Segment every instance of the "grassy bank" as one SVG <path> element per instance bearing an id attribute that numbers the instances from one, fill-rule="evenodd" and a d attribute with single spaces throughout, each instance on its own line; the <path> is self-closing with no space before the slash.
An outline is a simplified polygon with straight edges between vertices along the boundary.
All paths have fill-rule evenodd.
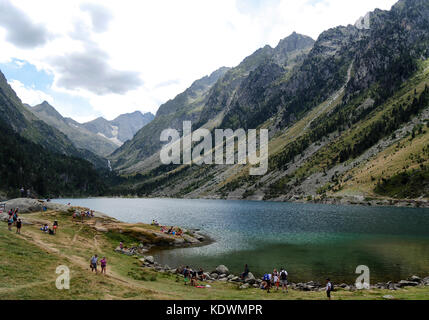
<path id="1" fill-rule="evenodd" d="M 23 226 L 21 235 L 8 231 L 6 223 L 0 223 L 0 299 L 200 299 L 242 299 L 246 300 L 263 299 L 324 300 L 325 296 L 324 292 L 306 292 L 291 290 L 286 294 L 274 291 L 269 294 L 259 289 L 239 289 L 236 283 L 211 283 L 211 288 L 199 289 L 183 285 L 182 278 L 171 274 L 165 274 L 142 268 L 138 258 L 124 255 L 114 251 L 119 241 L 123 240 L 129 246 L 137 241 L 136 234 L 114 231 L 104 232 L 95 230 L 95 224 L 105 217 L 85 221 L 85 223 L 73 222 L 69 214 L 55 211 L 21 215 L 24 221 L 32 224 Z M 383 295 L 392 295 L 397 299 L 429 299 L 429 287 L 414 287 L 396 291 L 382 290 L 369 290 L 354 292 L 339 290 L 333 293 L 333 299 L 339 300 L 362 299 L 383 299 Z M 71 271 L 70 290 L 57 290 L 55 286 L 56 275 L 55 271 L 58 265 L 67 265 Z M 92 273 L 89 268 L 89 258 L 95 253 L 108 259 L 108 271 L 106 276 Z M 41 223 L 51 223 L 58 219 L 60 227 L 57 235 L 53 236 L 43 233 L 39 230 Z"/>

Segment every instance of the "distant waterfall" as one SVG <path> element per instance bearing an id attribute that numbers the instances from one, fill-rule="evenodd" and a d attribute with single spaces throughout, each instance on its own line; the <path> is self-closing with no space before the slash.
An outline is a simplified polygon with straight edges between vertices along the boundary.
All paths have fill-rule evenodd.
<path id="1" fill-rule="evenodd" d="M 107 165 L 110 171 L 112 171 L 111 163 L 110 160 L 107 160 Z"/>

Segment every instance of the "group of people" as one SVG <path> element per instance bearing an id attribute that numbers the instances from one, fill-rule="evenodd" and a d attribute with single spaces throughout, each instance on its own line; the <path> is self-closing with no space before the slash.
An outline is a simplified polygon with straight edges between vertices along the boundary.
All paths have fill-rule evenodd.
<path id="1" fill-rule="evenodd" d="M 93 210 L 81 211 L 75 210 L 72 216 L 72 220 L 74 221 L 75 219 L 80 217 L 81 218 L 81 222 L 83 222 L 85 217 L 89 218 L 93 218 L 94 216 L 94 212 Z"/>
<path id="2" fill-rule="evenodd" d="M 283 266 L 280 270 L 274 269 L 272 273 L 265 273 L 262 278 L 262 281 L 260 285 L 260 289 L 267 290 L 267 293 L 270 293 L 270 288 L 275 287 L 278 291 L 281 285 L 282 291 L 288 293 L 288 273 Z M 202 268 L 198 271 L 191 269 L 188 265 L 180 271 L 184 277 L 185 286 L 189 283 L 196 288 L 198 280 L 203 281 L 207 278 L 206 277 Z M 331 293 L 334 289 L 333 285 L 329 278 L 326 281 L 326 285 L 325 289 L 328 299 L 331 300 Z M 244 268 L 244 271 L 241 275 L 241 279 L 244 280 L 247 278 L 250 272 L 248 265 L 246 264 Z"/>
<path id="3" fill-rule="evenodd" d="M 92 272 L 98 273 L 97 266 L 98 268 L 98 263 L 100 263 L 101 269 L 101 274 L 106 274 L 107 262 L 106 257 L 103 257 L 100 261 L 97 254 L 96 254 L 90 258 L 90 268 Z"/>
<path id="4" fill-rule="evenodd" d="M 188 282 L 189 282 L 191 286 L 197 287 L 195 286 L 199 285 L 197 283 L 197 281 L 203 281 L 206 279 L 206 275 L 204 273 L 203 269 L 201 268 L 197 271 L 192 269 L 188 266 L 187 265 L 184 269 L 183 267 L 182 273 L 184 276 L 184 281 L 186 286 Z"/>
<path id="5" fill-rule="evenodd" d="M 26 191 L 24 187 L 21 187 L 20 191 L 21 197 L 22 198 L 26 198 L 24 197 L 30 198 L 31 196 L 31 192 L 29 187 Z"/>
<path id="6" fill-rule="evenodd" d="M 183 230 L 180 228 L 176 228 L 173 226 L 169 227 L 161 226 L 161 227 L 160 231 L 167 234 L 170 234 L 174 236 L 182 236 L 183 234 Z"/>
<path id="7" fill-rule="evenodd" d="M 282 267 L 279 272 L 275 268 L 272 273 L 265 273 L 262 279 L 261 285 L 260 288 L 266 290 L 268 294 L 273 286 L 278 290 L 281 285 L 282 289 L 283 292 L 288 292 L 288 274 L 286 270 Z"/>
<path id="8" fill-rule="evenodd" d="M 22 220 L 19 218 L 18 213 L 19 209 L 17 208 L 13 209 L 10 209 L 8 213 L 8 230 L 11 231 L 12 231 L 12 226 L 16 226 L 16 233 L 19 234 L 21 233 L 22 224 Z"/>
<path id="9" fill-rule="evenodd" d="M 42 227 L 40 229 L 42 232 L 47 233 L 51 235 L 56 235 L 58 227 L 58 222 L 56 219 L 53 223 L 52 228 L 49 228 L 49 225 L 47 224 L 42 225 Z"/>

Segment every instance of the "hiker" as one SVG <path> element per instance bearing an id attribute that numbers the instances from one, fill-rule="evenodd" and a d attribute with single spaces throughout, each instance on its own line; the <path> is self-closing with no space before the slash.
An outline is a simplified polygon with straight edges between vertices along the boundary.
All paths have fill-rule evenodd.
<path id="1" fill-rule="evenodd" d="M 104 257 L 100 260 L 101 270 L 101 274 L 104 274 L 102 273 L 106 274 L 106 271 L 107 261 L 105 257 Z"/>
<path id="2" fill-rule="evenodd" d="M 329 278 L 327 278 L 326 281 L 326 292 L 328 300 L 331 300 L 331 291 L 333 291 L 333 286 Z"/>
<path id="3" fill-rule="evenodd" d="M 54 234 L 56 234 L 58 227 L 58 222 L 56 219 L 53 224 L 53 228 Z"/>
<path id="4" fill-rule="evenodd" d="M 96 274 L 97 274 L 97 270 L 98 256 L 96 254 L 91 258 L 90 262 L 90 266 L 93 273 L 94 269 Z"/>
<path id="5" fill-rule="evenodd" d="M 16 225 L 16 223 L 18 219 L 18 215 L 17 210 L 16 210 L 13 215 L 12 220 L 13 218 L 13 225 Z"/>
<path id="6" fill-rule="evenodd" d="M 279 287 L 279 274 L 276 268 L 275 270 L 274 268 L 272 276 L 273 281 L 273 285 L 276 287 L 276 291 L 278 291 Z"/>
<path id="7" fill-rule="evenodd" d="M 186 285 L 189 280 L 190 272 L 189 266 L 186 266 L 183 271 L 184 279 L 184 284 Z"/>
<path id="8" fill-rule="evenodd" d="M 72 215 L 72 221 L 74 221 L 75 220 L 77 216 L 77 212 L 75 210 Z"/>
<path id="9" fill-rule="evenodd" d="M 16 229 L 17 227 L 16 233 L 19 234 L 21 233 L 22 222 L 21 219 L 18 219 L 17 223 L 16 224 Z"/>
<path id="10" fill-rule="evenodd" d="M 48 229 L 48 224 L 44 224 L 46 225 L 42 225 L 42 227 L 40 229 L 41 231 L 47 233 L 49 228 Z"/>
<path id="11" fill-rule="evenodd" d="M 119 245 L 120 249 L 123 250 L 124 249 L 124 245 L 122 241 L 121 241 Z"/>
<path id="12" fill-rule="evenodd" d="M 8 223 L 8 230 L 11 231 L 12 231 L 13 219 L 14 218 L 9 218 Z"/>
<path id="13" fill-rule="evenodd" d="M 21 195 L 21 198 L 25 198 L 25 191 L 24 187 L 21 187 L 20 191 Z"/>
<path id="14" fill-rule="evenodd" d="M 282 267 L 279 276 L 280 283 L 282 286 L 282 291 L 284 292 L 285 288 L 287 293 L 288 291 L 287 282 L 288 274 L 286 270 Z"/>
<path id="15" fill-rule="evenodd" d="M 241 278 L 244 279 L 246 278 L 249 273 L 249 269 L 247 264 L 245 264 L 244 272 L 242 273 Z"/>

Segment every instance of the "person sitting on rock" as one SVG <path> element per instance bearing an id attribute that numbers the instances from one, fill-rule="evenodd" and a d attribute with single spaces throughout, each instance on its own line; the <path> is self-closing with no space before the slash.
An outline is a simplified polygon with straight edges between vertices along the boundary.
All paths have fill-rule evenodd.
<path id="1" fill-rule="evenodd" d="M 198 275 L 198 279 L 202 281 L 204 281 L 206 278 L 206 274 L 205 276 L 204 272 L 202 268 L 200 268 L 197 274 Z"/>
<path id="2" fill-rule="evenodd" d="M 250 271 L 249 272 L 249 268 L 247 264 L 245 264 L 244 272 L 241 274 L 241 278 L 244 279 L 247 277 Z"/>

